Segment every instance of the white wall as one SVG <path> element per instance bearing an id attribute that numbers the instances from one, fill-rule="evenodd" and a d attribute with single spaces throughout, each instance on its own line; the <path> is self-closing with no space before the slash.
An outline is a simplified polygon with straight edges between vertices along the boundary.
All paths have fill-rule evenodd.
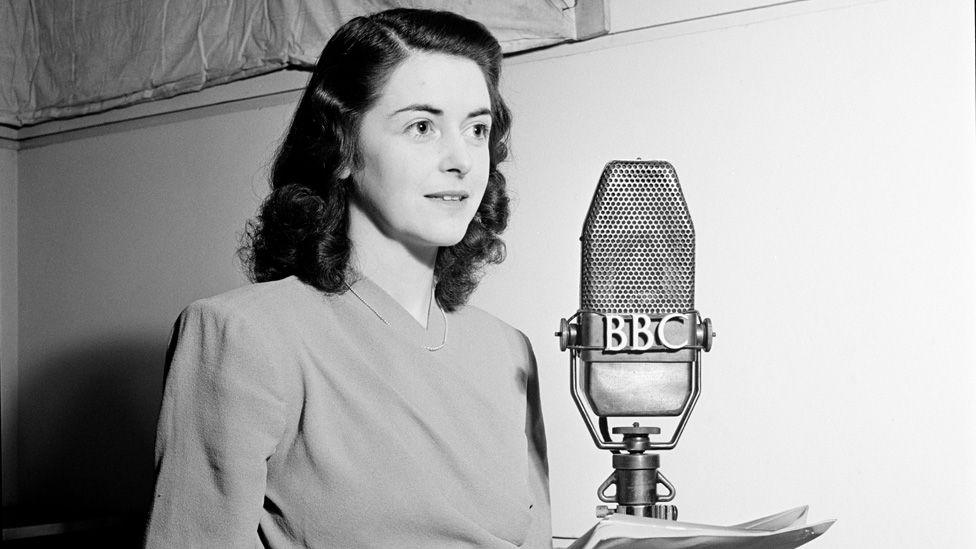
<path id="1" fill-rule="evenodd" d="M 809 502 L 813 518 L 840 518 L 818 547 L 958 547 L 976 544 L 976 527 L 965 522 L 976 502 L 975 351 L 964 343 L 976 326 L 976 265 L 972 5 L 896 0 L 851 5 L 823 0 L 645 30 L 510 58 L 503 81 L 516 121 L 509 179 L 518 198 L 508 239 L 510 259 L 487 277 L 475 301 L 525 330 L 533 340 L 540 363 L 549 437 L 556 535 L 577 535 L 594 522 L 595 488 L 609 472 L 609 455 L 594 448 L 568 396 L 567 356 L 558 352 L 551 332 L 578 306 L 578 234 L 594 186 L 605 161 L 617 158 L 665 158 L 676 164 L 698 233 L 697 306 L 715 320 L 719 338 L 704 364 L 704 393 L 678 449 L 663 456 L 663 469 L 678 488 L 682 519 L 726 524 Z M 19 152 L 20 499 L 27 503 L 119 511 L 141 504 L 148 495 L 153 429 L 162 383 L 162 358 L 170 323 L 188 302 L 244 283 L 232 255 L 238 234 L 264 192 L 264 169 L 294 105 L 269 102 L 261 109 L 189 112 Z"/>
<path id="2" fill-rule="evenodd" d="M 266 191 L 265 166 L 290 115 L 291 106 L 270 108 L 199 118 L 97 136 L 20 151 L 20 400 L 21 504 L 121 512 L 147 505 L 151 489 L 152 445 L 163 380 L 162 362 L 171 324 L 187 303 L 246 283 L 234 255 L 240 231 Z"/>
<path id="3" fill-rule="evenodd" d="M 678 448 L 662 457 L 662 469 L 677 486 L 681 517 L 695 522 L 732 523 L 801 504 L 811 504 L 811 517 L 840 519 L 819 544 L 824 547 L 960 547 L 976 545 L 976 411 L 976 353 L 970 343 L 976 332 L 976 214 L 972 3 L 889 1 L 842 6 L 825 2 L 803 12 L 769 9 L 759 18 L 730 18 L 631 33 L 587 46 L 515 59 L 505 76 L 507 95 L 516 113 L 511 179 L 520 199 L 508 237 L 510 259 L 487 279 L 477 299 L 529 333 L 540 361 L 549 434 L 556 534 L 578 534 L 591 522 L 596 487 L 610 471 L 609 454 L 595 449 L 568 396 L 568 356 L 559 352 L 552 331 L 578 307 L 578 236 L 593 189 L 606 160 L 635 157 L 668 159 L 676 165 L 697 231 L 697 307 L 714 319 L 719 336 L 704 360 L 703 395 Z"/>
<path id="4" fill-rule="evenodd" d="M 18 399 L 17 339 L 18 322 L 17 275 L 17 184 L 18 177 L 17 151 L 12 148 L 3 148 L 0 142 L 0 394 L 2 425 L 2 499 L 4 505 L 13 504 L 17 495 L 17 421 Z"/>

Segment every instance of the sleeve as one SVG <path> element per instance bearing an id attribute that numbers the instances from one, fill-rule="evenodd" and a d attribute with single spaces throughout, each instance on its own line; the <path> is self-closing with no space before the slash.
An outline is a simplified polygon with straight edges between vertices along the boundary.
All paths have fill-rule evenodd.
<path id="1" fill-rule="evenodd" d="M 265 491 L 268 459 L 273 453 L 284 429 L 284 401 L 277 388 L 276 372 L 262 343 L 265 339 L 240 313 L 236 316 L 204 302 L 197 302 L 186 309 L 177 323 L 168 355 L 166 382 L 157 430 L 155 453 L 155 488 L 145 547 L 243 547 L 260 545 L 257 532 Z"/>
<path id="2" fill-rule="evenodd" d="M 529 548 L 552 547 L 551 512 L 546 438 L 541 403 L 537 365 L 531 343 L 525 335 L 520 333 L 524 342 L 527 368 L 526 387 L 526 420 L 525 433 L 527 437 L 529 473 L 528 484 L 533 501 L 532 514 L 532 525 L 523 547 Z"/>

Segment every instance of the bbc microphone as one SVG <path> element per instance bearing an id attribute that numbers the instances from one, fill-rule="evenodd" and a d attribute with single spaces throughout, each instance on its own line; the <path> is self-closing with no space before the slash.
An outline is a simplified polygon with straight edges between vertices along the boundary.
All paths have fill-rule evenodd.
<path id="1" fill-rule="evenodd" d="M 714 334 L 709 318 L 703 319 L 694 306 L 695 274 L 695 232 L 674 167 L 666 161 L 613 160 L 605 166 L 595 191 L 581 234 L 581 276 L 579 309 L 570 319 L 562 319 L 557 333 L 561 350 L 570 350 L 570 382 L 572 396 L 598 449 L 611 450 L 613 471 L 597 490 L 599 500 L 617 507 L 598 506 L 598 516 L 614 513 L 656 518 L 677 519 L 677 506 L 666 504 L 675 498 L 675 487 L 660 470 L 660 455 L 652 452 L 674 449 L 701 392 L 701 352 L 710 350 Z M 655 418 L 670 418 L 668 433 L 653 423 Z M 610 427 L 624 418 L 639 421 Z"/>

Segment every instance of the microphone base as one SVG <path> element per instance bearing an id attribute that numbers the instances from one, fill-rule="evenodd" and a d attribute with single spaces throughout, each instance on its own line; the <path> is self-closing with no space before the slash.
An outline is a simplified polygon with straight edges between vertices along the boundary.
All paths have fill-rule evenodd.
<path id="1" fill-rule="evenodd" d="M 677 507 L 673 505 L 661 505 L 675 498 L 675 488 L 659 470 L 660 458 L 658 454 L 644 452 L 650 445 L 649 436 L 660 432 L 660 428 L 643 426 L 636 422 L 630 427 L 613 427 L 614 434 L 622 434 L 627 453 L 615 453 L 612 457 L 613 472 L 599 487 L 597 493 L 599 499 L 607 503 L 616 503 L 617 507 L 612 510 L 606 506 L 597 507 L 597 517 L 606 516 L 613 513 L 635 516 L 671 520 L 677 520 Z M 662 485 L 668 490 L 664 495 L 658 494 L 657 485 Z M 611 496 L 606 493 L 610 486 L 615 486 L 615 494 Z"/>
<path id="2" fill-rule="evenodd" d="M 619 505 L 615 508 L 611 509 L 603 505 L 597 506 L 596 515 L 599 519 L 613 514 L 619 514 L 667 520 L 677 520 L 678 516 L 678 511 L 677 506 L 673 505 L 653 504 L 655 505 Z"/>
<path id="3" fill-rule="evenodd" d="M 671 520 L 677 520 L 678 509 L 676 505 L 670 505 L 657 504 L 653 505 L 618 505 L 615 513 L 652 518 Z"/>

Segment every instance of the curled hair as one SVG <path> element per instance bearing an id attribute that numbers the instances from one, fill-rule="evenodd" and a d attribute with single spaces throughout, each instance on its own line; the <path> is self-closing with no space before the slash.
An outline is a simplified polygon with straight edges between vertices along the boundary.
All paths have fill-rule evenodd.
<path id="1" fill-rule="evenodd" d="M 238 254 L 253 282 L 274 281 L 292 275 L 327 293 L 341 293 L 350 275 L 351 242 L 348 237 L 348 203 L 353 181 L 341 177 L 357 165 L 358 126 L 363 115 L 374 105 L 393 70 L 414 51 L 440 53 L 472 59 L 481 70 L 489 92 L 492 114 L 492 129 L 489 135 L 489 174 L 484 196 L 460 243 L 438 249 L 434 271 L 436 282 L 435 296 L 440 306 L 450 312 L 465 302 L 477 286 L 483 266 L 504 261 L 505 248 L 500 236 L 508 224 L 509 206 L 505 179 L 497 166 L 506 159 L 511 116 L 498 91 L 502 57 L 500 45 L 482 24 L 449 12 L 408 9 L 395 9 L 353 19 L 341 27 L 326 45 L 318 61 L 274 161 L 271 173 L 271 192 L 261 206 L 257 218 L 248 222 Z"/>

